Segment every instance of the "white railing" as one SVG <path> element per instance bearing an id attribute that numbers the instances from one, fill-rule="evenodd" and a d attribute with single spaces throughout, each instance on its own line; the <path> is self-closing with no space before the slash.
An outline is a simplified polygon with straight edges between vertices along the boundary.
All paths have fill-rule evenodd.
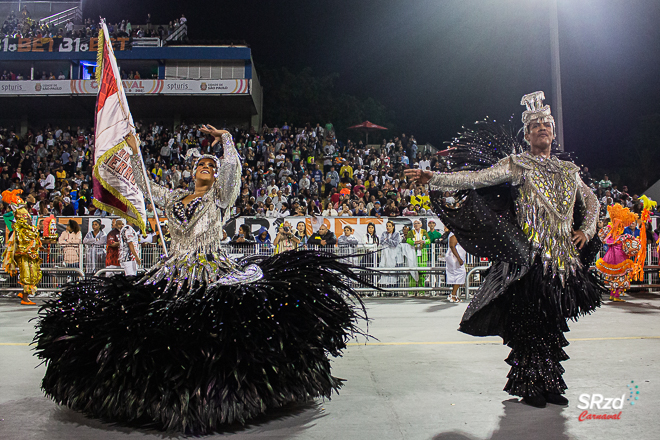
<path id="1" fill-rule="evenodd" d="M 69 21 L 73 21 L 74 23 L 78 23 L 82 22 L 82 13 L 80 7 L 74 7 L 63 11 L 43 18 L 38 21 L 41 26 L 45 24 L 58 26 L 66 23 Z"/>
<path id="2" fill-rule="evenodd" d="M 170 41 L 177 41 L 182 40 L 186 35 L 187 37 L 187 24 L 183 23 L 185 24 L 179 26 L 176 30 L 165 39 L 165 43 L 169 42 Z"/>
<path id="3" fill-rule="evenodd" d="M 162 45 L 160 38 L 156 37 L 143 37 L 139 38 L 133 38 L 132 43 L 132 47 L 161 47 Z"/>

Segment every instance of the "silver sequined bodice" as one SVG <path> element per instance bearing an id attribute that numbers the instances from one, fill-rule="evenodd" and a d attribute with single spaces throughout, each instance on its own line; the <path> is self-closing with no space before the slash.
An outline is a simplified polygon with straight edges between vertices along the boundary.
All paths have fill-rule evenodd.
<path id="1" fill-rule="evenodd" d="M 546 158 L 525 153 L 509 156 L 488 169 L 477 171 L 466 171 L 450 173 L 435 173 L 429 184 L 433 189 L 448 190 L 474 189 L 502 184 L 507 182 L 520 186 L 520 195 L 516 202 L 517 219 L 519 224 L 535 247 L 534 258 L 537 253 L 542 256 L 544 266 L 562 278 L 580 266 L 579 253 L 572 241 L 573 211 L 576 198 L 580 197 L 586 205 L 586 213 L 581 230 L 589 240 L 595 235 L 599 208 L 598 200 L 589 187 L 579 177 L 579 168 L 573 163 L 559 160 L 555 157 Z"/>
<path id="2" fill-rule="evenodd" d="M 222 137 L 224 152 L 222 163 L 212 188 L 202 196 L 201 202 L 190 219 L 174 215 L 175 205 L 189 195 L 189 191 L 180 189 L 172 191 L 157 184 L 151 184 L 154 205 L 163 209 L 167 218 L 171 238 L 170 257 L 155 265 L 141 282 L 155 283 L 167 278 L 167 290 L 176 285 L 177 292 L 186 286 L 191 286 L 197 282 L 225 284 L 233 284 L 252 281 L 261 277 L 261 272 L 257 265 L 251 265 L 241 271 L 233 260 L 227 256 L 221 245 L 223 227 L 228 217 L 229 208 L 233 206 L 240 192 L 241 162 L 230 135 L 225 133 Z M 136 183 L 144 193 L 147 200 L 147 188 L 143 173 L 135 172 Z M 140 155 L 131 155 L 131 162 L 134 169 L 142 167 Z"/>

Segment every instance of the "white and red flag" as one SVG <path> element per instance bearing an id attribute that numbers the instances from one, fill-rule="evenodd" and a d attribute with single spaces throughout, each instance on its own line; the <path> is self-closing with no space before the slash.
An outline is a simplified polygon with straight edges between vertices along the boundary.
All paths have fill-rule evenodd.
<path id="1" fill-rule="evenodd" d="M 102 20 L 99 33 L 96 74 L 98 86 L 95 120 L 95 142 L 93 176 L 94 205 L 103 210 L 120 216 L 133 223 L 144 232 L 145 226 L 146 212 L 143 193 L 137 187 L 133 173 L 144 172 L 140 169 L 133 170 L 129 158 L 131 150 L 124 139 L 131 134 L 136 134 L 133 120 L 129 109 L 107 27 Z"/>

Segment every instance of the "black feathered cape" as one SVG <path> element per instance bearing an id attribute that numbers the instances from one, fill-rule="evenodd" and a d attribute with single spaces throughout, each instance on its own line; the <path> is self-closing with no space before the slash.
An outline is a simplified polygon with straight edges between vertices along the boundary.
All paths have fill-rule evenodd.
<path id="1" fill-rule="evenodd" d="M 460 201 L 459 208 L 453 209 L 442 204 L 442 195 L 436 192 L 431 195 L 435 210 L 443 222 L 454 233 L 462 247 L 473 255 L 489 258 L 493 263 L 483 283 L 468 306 L 459 328 L 463 332 L 477 336 L 499 335 L 507 343 L 511 336 L 506 330 L 511 327 L 511 309 L 518 306 L 512 299 L 524 300 L 526 304 L 532 304 L 538 313 L 546 317 L 545 322 L 550 327 L 568 330 L 566 319 L 575 319 L 596 309 L 601 304 L 601 294 L 606 292 L 601 282 L 589 270 L 602 245 L 597 235 L 581 250 L 582 269 L 567 278 L 565 285 L 550 272 L 544 273 L 539 256 L 534 260 L 531 244 L 517 223 L 515 209 L 515 200 L 518 196 L 518 189 L 506 184 L 493 187 L 458 192 L 456 199 Z M 466 130 L 452 144 L 455 149 L 449 160 L 453 170 L 479 170 L 493 165 L 502 158 L 523 152 L 523 146 L 508 128 L 486 121 L 477 124 L 475 128 Z M 584 206 L 577 203 L 574 209 L 574 229 L 580 229 Z"/>

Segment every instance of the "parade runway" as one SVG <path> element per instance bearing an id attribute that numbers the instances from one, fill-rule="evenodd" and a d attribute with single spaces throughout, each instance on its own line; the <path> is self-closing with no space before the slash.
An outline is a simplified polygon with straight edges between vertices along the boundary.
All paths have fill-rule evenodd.
<path id="1" fill-rule="evenodd" d="M 366 301 L 370 318 L 369 333 L 378 339 L 353 341 L 342 357 L 333 362 L 333 375 L 346 379 L 345 387 L 330 401 L 317 401 L 281 409 L 244 426 L 230 426 L 225 432 L 204 437 L 210 439 L 428 439 L 437 440 L 510 439 L 658 439 L 656 410 L 660 402 L 660 294 L 632 293 L 627 303 L 607 303 L 593 315 L 572 324 L 567 337 L 572 344 L 565 350 L 572 358 L 564 363 L 570 403 L 566 408 L 550 405 L 544 409 L 532 408 L 503 392 L 508 368 L 504 361 L 509 350 L 497 337 L 475 338 L 456 331 L 466 303 L 452 304 L 436 298 L 370 299 Z M 0 299 L 0 440 L 42 439 L 53 440 L 93 439 L 98 440 L 168 439 L 183 437 L 154 431 L 102 423 L 57 405 L 43 397 L 39 387 L 44 370 L 28 344 L 32 341 L 37 307 L 20 306 L 17 300 Z M 579 421 L 578 396 L 600 394 L 606 399 L 625 397 L 622 409 L 589 409 L 594 414 L 620 414 L 619 419 Z M 630 396 L 630 385 L 638 398 L 632 406 L 627 400 Z"/>

